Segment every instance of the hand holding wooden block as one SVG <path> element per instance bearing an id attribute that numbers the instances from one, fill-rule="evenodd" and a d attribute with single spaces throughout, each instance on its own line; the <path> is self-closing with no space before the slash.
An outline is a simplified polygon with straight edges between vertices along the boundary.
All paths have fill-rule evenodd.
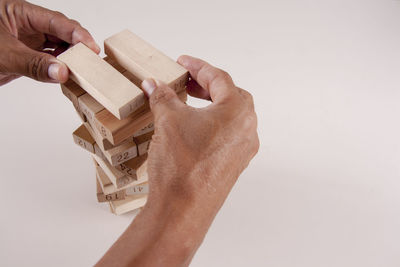
<path id="1" fill-rule="evenodd" d="M 71 101 L 84 122 L 73 134 L 75 143 L 92 153 L 96 168 L 96 194 L 99 202 L 109 202 L 111 211 L 116 214 L 120 214 L 143 207 L 146 203 L 149 190 L 147 168 L 147 153 L 154 130 L 153 117 L 147 100 L 139 87 L 144 79 L 153 78 L 164 82 L 174 89 L 182 101 L 186 102 L 187 94 L 185 89 L 189 78 L 188 72 L 181 66 L 129 31 L 124 31 L 109 38 L 105 41 L 105 51 L 108 57 L 102 59 L 82 44 L 77 44 L 58 57 L 61 61 L 65 62 L 71 72 L 71 80 L 62 85 L 62 91 Z"/>

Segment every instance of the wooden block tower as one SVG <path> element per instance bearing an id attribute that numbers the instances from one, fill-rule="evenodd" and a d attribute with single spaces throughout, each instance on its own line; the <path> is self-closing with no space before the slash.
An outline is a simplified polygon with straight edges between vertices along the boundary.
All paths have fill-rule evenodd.
<path id="1" fill-rule="evenodd" d="M 147 78 L 152 78 L 165 82 L 175 90 L 181 100 L 185 103 L 187 96 L 185 88 L 189 78 L 188 72 L 180 65 L 128 30 L 125 30 L 105 40 L 105 49 L 106 57 L 102 58 L 80 43 L 72 47 L 60 55 L 58 59 L 66 64 L 70 70 L 70 80 L 61 85 L 62 92 L 72 103 L 82 121 L 81 125 L 73 132 L 73 141 L 92 154 L 96 175 L 96 194 L 98 202 L 108 202 L 112 212 L 118 215 L 140 208 L 145 205 L 149 189 L 147 171 L 147 153 L 154 131 L 153 117 L 149 108 L 149 103 L 140 87 L 142 81 Z"/>

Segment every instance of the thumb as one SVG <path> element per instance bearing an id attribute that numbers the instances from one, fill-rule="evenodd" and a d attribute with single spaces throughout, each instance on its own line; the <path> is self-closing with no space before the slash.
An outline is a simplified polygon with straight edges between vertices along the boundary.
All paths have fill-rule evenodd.
<path id="1" fill-rule="evenodd" d="M 175 111 L 185 106 L 180 100 L 174 90 L 164 83 L 159 81 L 156 81 L 152 79 L 147 79 L 142 82 L 142 87 L 146 95 L 149 97 L 150 107 L 154 116 L 156 122 L 160 116 L 167 114 L 171 111 Z"/>
<path id="2" fill-rule="evenodd" d="M 11 68 L 13 72 L 21 75 L 29 77 L 36 80 L 44 82 L 48 82 L 63 83 L 67 81 L 69 74 L 67 66 L 63 63 L 58 60 L 53 56 L 46 53 L 36 51 L 29 48 L 29 47 L 24 46 L 17 49 L 13 49 L 12 53 L 14 54 L 12 58 L 13 58 L 14 62 L 10 62 Z"/>

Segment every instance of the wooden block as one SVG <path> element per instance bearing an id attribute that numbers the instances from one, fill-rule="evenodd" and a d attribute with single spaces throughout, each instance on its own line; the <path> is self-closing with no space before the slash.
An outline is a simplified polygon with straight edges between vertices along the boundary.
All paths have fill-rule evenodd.
<path id="1" fill-rule="evenodd" d="M 127 175 L 133 176 L 135 177 L 139 180 L 141 180 L 141 176 L 140 178 L 136 173 L 137 169 L 139 169 L 140 165 L 141 167 L 147 159 L 147 154 L 144 154 L 146 155 L 136 157 L 114 167 Z"/>
<path id="2" fill-rule="evenodd" d="M 97 129 L 94 130 L 90 125 L 86 123 L 85 126 L 93 137 L 97 144 L 102 144 L 97 146 L 97 152 L 95 148 L 93 153 L 97 155 L 101 158 L 107 160 L 111 165 L 115 166 L 131 159 L 138 156 L 137 146 L 133 139 L 127 140 L 121 144 L 117 146 L 113 146 L 107 139 L 105 139 L 99 134 Z"/>
<path id="3" fill-rule="evenodd" d="M 125 118 L 145 103 L 145 97 L 143 91 L 136 86 L 104 60 L 83 44 L 78 43 L 57 57 L 61 61 L 67 65 L 71 72 L 71 79 L 73 80 L 107 109 L 116 117 L 119 119 Z"/>
<path id="4" fill-rule="evenodd" d="M 150 132 L 154 131 L 154 123 L 152 122 L 134 134 L 133 136 L 136 137 L 146 134 Z"/>
<path id="5" fill-rule="evenodd" d="M 107 159 L 104 155 L 102 151 L 98 145 L 97 146 L 97 142 L 94 146 L 94 150 L 95 152 L 93 153 L 102 159 L 107 161 Z M 96 163 L 97 165 L 97 162 Z"/>
<path id="6" fill-rule="evenodd" d="M 114 193 L 108 194 L 104 194 L 100 185 L 98 178 L 96 178 L 96 194 L 98 202 L 107 202 L 113 200 L 121 200 L 125 199 L 125 192 L 124 190 L 118 191 Z M 145 189 L 141 190 L 144 191 L 145 191 Z M 140 187 L 139 189 L 141 189 Z M 132 191 L 131 189 L 130 191 Z"/>
<path id="7" fill-rule="evenodd" d="M 123 189 L 129 186 L 135 185 L 147 181 L 147 175 L 141 174 L 146 180 L 142 180 L 138 181 L 136 174 L 135 177 L 134 177 L 126 175 L 122 172 L 112 166 L 107 162 L 93 154 L 94 159 L 95 159 L 101 168 L 107 176 L 109 179 L 117 189 Z"/>
<path id="8" fill-rule="evenodd" d="M 153 117 L 151 112 L 149 112 L 148 102 L 146 104 L 127 118 L 120 120 L 116 119 L 108 110 L 103 110 L 96 115 L 96 119 L 95 123 L 97 128 L 104 138 L 106 138 L 111 144 L 116 145 L 120 144 L 125 140 L 133 136 L 134 133 L 140 130 L 146 126 L 153 121 Z"/>
<path id="9" fill-rule="evenodd" d="M 173 60 L 133 33 L 128 30 L 125 30 L 117 34 L 116 34 L 105 40 L 104 45 L 106 54 L 117 62 L 124 68 L 131 73 L 141 81 L 147 78 L 154 78 L 164 82 L 173 88 L 177 93 L 184 90 L 189 79 L 189 74 L 187 70 Z"/>
<path id="10" fill-rule="evenodd" d="M 126 196 L 125 199 L 126 200 L 110 201 L 110 206 L 114 214 L 119 215 L 138 209 L 142 207 L 146 204 L 147 199 L 147 195 L 133 195 L 131 196 Z"/>
<path id="11" fill-rule="evenodd" d="M 96 168 L 96 173 L 97 183 L 99 188 L 97 189 L 98 193 L 100 193 L 99 190 L 105 195 L 118 195 L 120 200 L 121 199 L 121 195 L 125 196 L 126 195 L 132 195 L 147 194 L 148 192 L 148 183 L 146 182 L 142 182 L 144 183 L 130 185 L 121 189 L 117 189 L 112 183 L 99 165 L 97 165 Z M 113 198 L 116 199 L 116 197 Z"/>
<path id="12" fill-rule="evenodd" d="M 72 103 L 76 111 L 83 122 L 87 121 L 86 120 L 86 119 L 81 111 L 79 107 L 78 100 L 78 98 L 82 95 L 86 93 L 84 90 L 71 80 L 68 80 L 65 84 L 61 84 L 61 88 L 63 93 Z"/>
<path id="13" fill-rule="evenodd" d="M 126 140 L 126 141 L 119 145 L 108 150 L 104 151 L 104 155 L 112 166 L 115 166 L 138 156 L 138 148 L 136 144 L 133 140 Z"/>
<path id="14" fill-rule="evenodd" d="M 95 141 L 87 130 L 85 126 L 83 125 L 80 126 L 80 127 L 73 132 L 73 138 L 75 143 L 85 149 L 92 153 L 96 153 L 95 152 L 94 146 L 96 142 Z"/>
<path id="15" fill-rule="evenodd" d="M 111 194 L 117 192 L 118 190 L 110 180 L 104 172 L 102 168 L 98 165 L 96 167 L 96 177 L 98 181 L 103 193 L 106 194 Z"/>
<path id="16" fill-rule="evenodd" d="M 97 128 L 92 128 L 90 124 L 87 122 L 86 122 L 82 125 L 84 125 L 97 144 L 103 152 L 114 147 L 108 140 L 101 136 L 102 135 L 98 132 Z"/>
<path id="17" fill-rule="evenodd" d="M 142 155 L 146 154 L 149 148 L 154 132 L 152 131 L 153 132 L 149 132 L 140 136 L 134 137 L 134 140 L 137 146 L 138 150 L 138 155 Z"/>
<path id="18" fill-rule="evenodd" d="M 149 188 L 148 183 L 144 183 L 144 184 L 134 186 L 126 188 L 125 191 L 125 196 L 139 195 L 144 194 L 148 194 L 149 192 Z"/>
<path id="19" fill-rule="evenodd" d="M 63 93 L 73 104 L 75 108 L 79 110 L 78 99 L 80 96 L 86 93 L 81 87 L 71 80 L 69 80 L 65 83 L 60 85 Z"/>
<path id="20" fill-rule="evenodd" d="M 95 114 L 99 112 L 105 108 L 91 96 L 88 94 L 82 94 L 78 99 L 78 103 L 80 111 L 85 115 L 87 120 L 92 127 L 93 128 L 95 124 L 94 122 L 95 116 Z"/>
<path id="21" fill-rule="evenodd" d="M 97 128 L 104 138 L 110 141 L 114 146 L 133 136 L 139 131 L 149 125 L 153 121 L 153 117 L 150 111 L 148 104 L 144 105 L 144 106 L 128 117 L 122 120 L 116 119 L 107 109 L 103 110 L 96 114 L 96 118 L 95 122 Z M 186 91 L 181 91 L 183 92 L 178 93 L 179 98 L 183 101 L 186 101 L 187 97 Z"/>

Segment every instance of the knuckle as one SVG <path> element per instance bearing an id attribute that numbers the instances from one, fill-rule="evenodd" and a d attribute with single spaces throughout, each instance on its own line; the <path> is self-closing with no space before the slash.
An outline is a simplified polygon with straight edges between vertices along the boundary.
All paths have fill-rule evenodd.
<path id="1" fill-rule="evenodd" d="M 53 17 L 58 18 L 66 18 L 66 16 L 62 13 L 58 11 L 52 11 L 53 13 Z"/>
<path id="2" fill-rule="evenodd" d="M 26 66 L 28 75 L 35 79 L 40 80 L 46 78 L 44 74 L 42 74 L 46 72 L 44 70 L 46 61 L 44 57 L 38 56 L 36 55 L 31 58 Z"/>
<path id="3" fill-rule="evenodd" d="M 69 19 L 70 23 L 76 26 L 81 27 L 81 24 L 77 21 L 73 19 Z"/>
<path id="4" fill-rule="evenodd" d="M 208 86 L 212 86 L 214 84 L 213 83 L 222 81 L 227 82 L 232 80 L 230 75 L 225 71 L 221 69 L 213 67 L 213 66 L 209 64 L 205 64 L 200 70 L 199 73 L 200 73 L 205 76 L 207 83 L 208 81 Z"/>
<path id="5" fill-rule="evenodd" d="M 243 96 L 243 97 L 251 102 L 253 102 L 254 99 L 252 94 L 249 92 L 241 88 L 239 88 L 240 92 Z"/>
<path id="6" fill-rule="evenodd" d="M 229 81 L 231 80 L 231 76 L 225 71 L 220 69 L 211 67 L 213 69 L 209 72 L 212 79 L 210 80 L 215 81 Z"/>
<path id="7" fill-rule="evenodd" d="M 226 81 L 230 81 L 231 79 L 231 77 L 229 73 L 224 70 L 220 69 L 218 69 L 216 70 L 217 74 L 217 77 L 221 79 Z"/>
<path id="8" fill-rule="evenodd" d="M 247 131 L 251 131 L 256 129 L 257 127 L 257 116 L 256 118 L 255 114 L 247 114 L 244 119 L 243 124 L 242 124 L 246 132 Z"/>
<path id="9" fill-rule="evenodd" d="M 169 101 L 175 96 L 175 93 L 170 89 L 165 86 L 160 86 L 162 87 L 158 87 L 151 96 L 150 98 L 150 102 L 152 106 L 157 105 L 168 102 Z"/>

